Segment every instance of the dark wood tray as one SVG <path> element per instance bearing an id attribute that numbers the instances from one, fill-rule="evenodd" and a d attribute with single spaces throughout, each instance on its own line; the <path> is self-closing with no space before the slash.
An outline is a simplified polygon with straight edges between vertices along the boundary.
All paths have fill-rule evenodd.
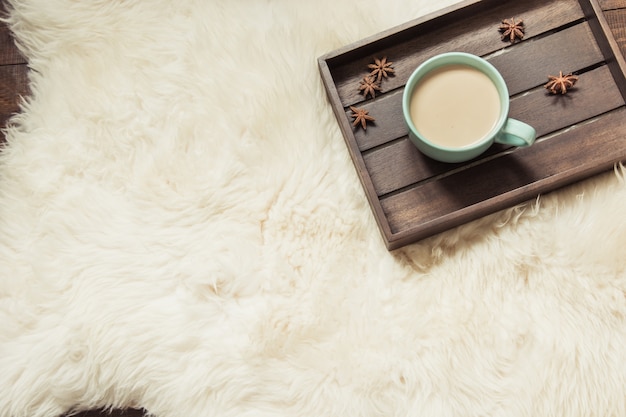
<path id="1" fill-rule="evenodd" d="M 320 57 L 318 63 L 326 91 L 386 245 L 391 250 L 443 231 L 609 169 L 626 158 L 626 64 L 596 0 L 528 0 L 522 1 L 490 0 L 471 0 L 408 23 Z M 495 144 L 485 155 L 460 165 L 440 163 L 421 155 L 408 139 L 402 116 L 401 99 L 405 82 L 416 67 L 430 56 L 449 51 L 461 51 L 483 56 L 499 69 L 508 84 L 511 96 L 511 116 L 535 126 L 538 136 L 537 143 L 529 148 L 517 149 Z M 383 56 L 394 62 L 395 76 L 383 81 L 381 93 L 366 100 L 358 91 L 360 80 L 369 73 L 366 65 Z M 551 96 L 543 86 L 549 76 L 561 71 L 579 74 L 579 83 L 565 96 Z M 523 41 L 512 44 L 501 40 L 498 28 L 502 18 L 523 18 L 527 29 Z M 377 120 L 365 130 L 352 126 L 350 105 L 366 108 Z"/>

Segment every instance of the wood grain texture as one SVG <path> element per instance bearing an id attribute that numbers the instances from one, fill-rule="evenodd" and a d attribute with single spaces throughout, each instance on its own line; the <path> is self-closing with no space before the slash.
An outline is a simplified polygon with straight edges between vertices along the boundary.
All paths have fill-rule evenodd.
<path id="1" fill-rule="evenodd" d="M 25 64 L 26 62 L 16 46 L 10 30 L 4 22 L 0 22 L 0 65 Z M 0 3 L 0 15 L 5 16 L 7 8 L 5 0 Z"/>
<path id="2" fill-rule="evenodd" d="M 506 49 L 506 53 L 487 58 L 501 73 L 507 83 L 510 95 L 515 95 L 544 84 L 547 80 L 548 75 L 558 74 L 561 70 L 565 72 L 579 71 L 602 62 L 604 58 L 593 37 L 587 23 L 581 23 L 553 35 L 539 39 L 531 43 L 520 44 L 519 47 Z M 361 129 L 353 129 L 354 136 L 360 150 L 364 151 L 383 144 L 407 134 L 402 115 L 402 89 L 397 89 L 392 92 L 359 106 L 367 109 L 377 122 L 365 131 Z M 351 111 L 345 112 L 349 118 Z"/>
<path id="3" fill-rule="evenodd" d="M 620 9 L 626 9 L 626 0 L 599 0 L 600 7 L 605 11 L 609 10 Z"/>
<path id="4" fill-rule="evenodd" d="M 19 104 L 20 98 L 29 94 L 28 81 L 28 68 L 25 60 L 16 47 L 11 32 L 4 22 L 0 22 L 0 128 L 4 128 L 8 120 L 11 116 L 19 111 Z M 3 0 L 0 4 L 0 14 L 6 15 L 6 4 Z M 5 141 L 4 134 L 0 135 L 0 144 Z"/>
<path id="5" fill-rule="evenodd" d="M 624 43 L 620 36 L 614 36 L 597 0 L 563 0 L 548 2 L 531 0 L 527 2 L 485 0 L 479 3 L 468 2 L 431 21 L 419 21 L 413 26 L 403 26 L 396 32 L 389 32 L 320 58 L 320 70 L 335 114 L 372 209 L 388 248 L 393 249 L 519 202 L 519 198 L 529 198 L 527 190 L 543 193 L 608 168 L 626 156 L 626 142 L 602 134 L 615 147 L 610 150 L 601 143 L 597 154 L 579 133 L 595 134 L 582 126 L 593 120 L 590 126 L 610 125 L 623 134 L 617 115 L 624 117 L 626 90 L 626 67 L 620 48 Z M 413 69 L 435 53 L 460 50 L 483 56 L 501 72 L 511 92 L 510 116 L 531 124 L 537 130 L 539 142 L 528 150 L 495 145 L 477 159 L 460 164 L 446 164 L 431 160 L 419 153 L 408 139 L 401 104 L 404 85 Z M 395 63 L 396 76 L 382 82 L 382 94 L 367 99 L 358 93 L 358 85 L 373 57 L 384 56 Z M 497 28 L 502 16 L 523 18 L 527 26 L 525 39 L 512 45 L 499 39 Z M 579 83 L 568 95 L 555 97 L 542 88 L 550 75 L 558 75 L 559 71 L 577 73 Z M 365 130 L 351 125 L 351 113 L 347 105 L 362 107 L 377 119 Z M 538 166 L 527 158 L 535 158 L 545 164 L 549 158 L 561 162 L 551 164 L 550 168 L 562 169 L 563 174 L 558 174 Z M 493 188 L 485 178 L 486 166 L 503 180 L 503 184 Z M 449 197 L 448 192 L 476 180 L 476 184 L 488 184 L 483 188 L 478 185 L 467 188 L 468 193 Z M 566 142 L 586 151 L 576 155 L 559 150 Z M 518 167 L 514 174 L 500 171 L 508 167 Z"/>
<path id="6" fill-rule="evenodd" d="M 3 22 L 0 26 L 0 65 L 4 65 L 25 64 L 26 61 L 19 51 L 15 44 L 10 31 L 6 25 Z"/>
<path id="7" fill-rule="evenodd" d="M 0 126 L 5 126 L 8 119 L 20 110 L 19 105 L 19 100 L 29 94 L 27 71 L 25 65 L 7 65 L 5 66 L 0 66 Z"/>
<path id="8" fill-rule="evenodd" d="M 577 88 L 573 89 L 569 95 L 561 96 L 551 96 L 541 87 L 521 96 L 511 99 L 511 117 L 522 119 L 535 127 L 539 138 L 582 121 L 592 118 L 624 105 L 625 103 L 607 67 L 603 66 L 583 74 Z M 404 138 L 388 145 L 364 154 L 365 163 L 379 197 L 448 172 L 461 170 L 464 164 L 448 164 L 435 161 L 423 156 L 407 138 L 406 128 Z M 505 152 L 509 149 L 501 145 L 495 145 L 478 159 L 491 158 L 497 154 Z"/>
<path id="9" fill-rule="evenodd" d="M 360 81 L 367 73 L 367 66 L 376 57 L 387 56 L 389 60 L 394 61 L 395 75 L 382 84 L 383 91 L 389 92 L 403 87 L 413 70 L 423 61 L 439 53 L 450 51 L 461 51 L 483 56 L 500 50 L 509 44 L 501 40 L 497 27 L 504 16 L 522 16 L 527 24 L 526 40 L 541 35 L 550 30 L 584 18 L 584 15 L 576 0 L 559 0 L 546 3 L 544 0 L 528 0 L 524 2 L 482 2 L 471 8 L 472 15 L 459 20 L 455 15 L 451 14 L 406 30 L 365 47 L 353 50 L 340 58 L 346 64 L 333 66 L 333 57 L 326 58 L 332 67 L 338 93 L 344 107 L 366 101 L 357 89 Z M 471 17 L 471 24 L 467 23 Z"/>
<path id="10" fill-rule="evenodd" d="M 415 239 L 415 233 L 424 238 L 442 229 L 460 225 L 476 217 L 477 211 L 481 216 L 499 210 L 532 198 L 546 188 L 553 189 L 604 171 L 613 167 L 613 163 L 606 160 L 607 153 L 618 159 L 626 159 L 626 147 L 624 143 L 626 136 L 626 109 L 622 107 L 598 119 L 565 131 L 530 148 L 519 149 L 505 157 L 497 158 L 471 168 L 422 185 L 382 200 L 382 204 L 395 235 L 394 245 L 400 246 Z M 428 202 L 428 204 L 416 204 L 416 202 Z"/>
<path id="11" fill-rule="evenodd" d="M 624 8 L 617 10 L 611 10 L 604 12 L 604 15 L 615 39 L 619 46 L 623 56 L 626 56 L 626 5 Z"/>

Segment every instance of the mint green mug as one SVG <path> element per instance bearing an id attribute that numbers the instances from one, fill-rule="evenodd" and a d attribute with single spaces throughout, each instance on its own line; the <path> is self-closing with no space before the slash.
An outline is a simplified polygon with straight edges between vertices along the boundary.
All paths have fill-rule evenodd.
<path id="1" fill-rule="evenodd" d="M 408 80 L 403 93 L 402 109 L 410 140 L 422 153 L 436 160 L 452 163 L 463 162 L 474 158 L 485 152 L 494 142 L 519 147 L 525 147 L 533 144 L 537 133 L 532 126 L 509 117 L 509 94 L 505 81 L 495 67 L 485 60 L 475 55 L 459 52 L 451 52 L 434 56 L 417 67 Z"/>

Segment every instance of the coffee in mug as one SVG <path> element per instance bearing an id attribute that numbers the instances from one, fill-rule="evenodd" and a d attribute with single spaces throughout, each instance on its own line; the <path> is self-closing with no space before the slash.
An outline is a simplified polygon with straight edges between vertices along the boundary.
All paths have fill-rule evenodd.
<path id="1" fill-rule="evenodd" d="M 411 119 L 418 130 L 424 137 L 441 146 L 450 147 L 461 147 L 471 145 L 483 139 L 495 126 L 500 115 L 500 101 L 497 89 L 489 77 L 475 68 L 467 65 L 451 65 L 436 69 L 425 76 L 413 91 L 410 101 L 410 111 Z"/>
<path id="2" fill-rule="evenodd" d="M 502 77 L 494 67 L 482 58 L 469 54 L 456 52 L 438 55 L 426 61 L 416 69 L 409 79 L 405 88 L 403 98 L 403 109 L 405 121 L 409 129 L 409 139 L 426 155 L 444 162 L 461 162 L 474 158 L 482 153 L 495 142 L 518 146 L 530 146 L 534 142 L 536 134 L 534 128 L 522 122 L 508 118 L 509 106 L 508 90 Z"/>

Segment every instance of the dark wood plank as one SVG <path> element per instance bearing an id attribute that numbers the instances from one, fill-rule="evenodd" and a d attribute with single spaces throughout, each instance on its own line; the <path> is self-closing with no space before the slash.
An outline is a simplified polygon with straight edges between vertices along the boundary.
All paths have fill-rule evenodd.
<path id="1" fill-rule="evenodd" d="M 615 39 L 619 46 L 621 52 L 623 56 L 626 56 L 626 7 L 625 9 L 604 11 L 604 15 Z"/>
<path id="2" fill-rule="evenodd" d="M 22 97 L 29 94 L 28 79 L 27 72 L 28 70 L 26 65 L 10 65 L 6 66 L 0 66 L 0 127 L 4 127 L 8 119 L 13 115 L 19 111 L 19 103 Z"/>
<path id="3" fill-rule="evenodd" d="M 604 57 L 594 38 L 588 23 L 582 23 L 529 43 L 523 43 L 514 48 L 507 49 L 504 53 L 488 58 L 489 62 L 493 64 L 501 73 L 505 79 L 511 96 L 547 82 L 548 75 L 557 73 L 561 70 L 565 72 L 576 72 L 604 61 Z"/>
<path id="4" fill-rule="evenodd" d="M 10 31 L 4 23 L 0 25 L 0 65 L 26 64 L 26 61 L 15 45 L 12 35 Z"/>
<path id="5" fill-rule="evenodd" d="M 432 21 L 418 21 L 414 27 L 405 26 L 359 43 L 353 49 L 345 48 L 320 58 L 320 68 L 325 86 L 354 163 L 383 236 L 390 249 L 418 240 L 434 230 L 442 231 L 456 224 L 455 220 L 465 221 L 515 203 L 524 194 L 514 181 L 503 186 L 513 186 L 494 197 L 487 193 L 475 193 L 478 202 L 467 206 L 431 204 L 429 197 L 403 200 L 408 195 L 419 197 L 415 190 L 437 189 L 452 181 L 479 178 L 483 164 L 500 170 L 513 155 L 523 164 L 535 162 L 525 160 L 540 149 L 549 154 L 542 157 L 545 164 L 548 157 L 556 160 L 569 155 L 546 143 L 552 143 L 553 137 L 570 137 L 570 131 L 581 131 L 587 120 L 600 118 L 596 125 L 608 120 L 605 115 L 615 113 L 624 108 L 626 93 L 626 65 L 618 43 L 611 30 L 597 0 L 543 2 L 532 0 L 527 2 L 485 0 L 479 3 L 466 2 L 446 15 L 436 15 Z M 485 56 L 499 68 L 514 95 L 511 102 L 511 116 L 534 125 L 542 139 L 529 150 L 494 146 L 488 153 L 468 163 L 442 166 L 421 156 L 407 140 L 401 113 L 401 97 L 403 84 L 412 70 L 428 55 L 450 50 L 462 50 Z M 399 74 L 388 81 L 382 96 L 359 103 L 359 107 L 366 107 L 377 120 L 365 131 L 353 128 L 346 104 L 354 100 L 363 100 L 355 90 L 364 68 L 373 56 L 387 55 L 392 61 L 390 50 L 398 51 Z M 530 175 L 531 183 L 519 187 L 545 193 L 560 184 L 583 178 L 595 172 L 586 164 L 591 161 L 597 169 L 604 169 L 623 159 L 621 147 L 612 152 L 583 152 L 572 159 L 573 165 L 561 175 L 539 170 L 539 176 Z M 489 53 L 483 45 L 488 42 L 499 42 L 498 38 L 489 40 L 485 34 L 492 33 L 495 14 L 520 17 L 527 21 L 527 37 L 520 43 L 496 47 Z M 542 87 L 548 76 L 562 71 L 576 71 L 581 77 L 576 89 L 564 97 L 550 97 Z M 435 218 L 429 219 L 416 214 L 414 218 L 405 217 L 402 210 L 422 210 L 428 214 L 430 207 Z M 557 19 L 536 34 L 531 31 L 550 19 Z M 573 13 L 565 23 L 556 23 L 564 13 Z M 352 83 L 351 91 L 341 91 L 346 85 Z M 550 176 L 561 179 L 552 183 Z M 406 206 L 393 203 L 405 201 Z"/>
<path id="6" fill-rule="evenodd" d="M 621 94 L 613 77 L 607 66 L 603 66 L 594 70 L 581 74 L 575 88 L 565 96 L 559 95 L 550 95 L 545 89 L 540 88 L 527 95 L 517 97 L 511 100 L 510 113 L 511 117 L 518 118 L 534 126 L 539 136 L 544 135 L 588 119 L 597 115 L 624 105 L 624 98 Z"/>
<path id="7" fill-rule="evenodd" d="M 551 96 L 542 88 L 535 89 L 531 93 L 516 97 L 511 102 L 511 117 L 522 119 L 534 126 L 539 137 L 543 136 L 567 127 L 580 121 L 589 119 L 624 105 L 625 101 L 618 90 L 609 70 L 605 65 L 594 70 L 581 75 L 577 88 L 568 95 L 562 96 Z M 382 196 L 411 185 L 451 171 L 458 171 L 464 164 L 448 164 L 435 161 L 422 155 L 406 137 L 389 145 L 364 154 L 364 160 L 378 196 Z M 478 159 L 491 158 L 496 154 L 504 152 L 508 149 L 501 145 L 496 145 Z"/>
<path id="8" fill-rule="evenodd" d="M 486 58 L 502 73 L 512 96 L 546 83 L 548 75 L 557 74 L 561 70 L 568 72 L 579 71 L 603 62 L 604 57 L 594 39 L 587 23 L 581 23 L 553 35 L 539 39 L 531 43 L 521 44 L 514 48 L 509 48 L 503 53 Z M 365 151 L 408 134 L 403 119 L 401 102 L 403 90 L 398 89 L 393 92 L 385 95 L 376 100 L 371 100 L 359 107 L 367 109 L 372 116 L 376 118 L 376 123 L 364 130 L 357 128 L 351 129 L 360 151 Z M 351 121 L 351 111 L 347 109 L 345 117 Z"/>
<path id="9" fill-rule="evenodd" d="M 539 193 L 546 192 L 606 170 L 612 167 L 614 163 L 608 163 L 606 154 L 618 159 L 626 159 L 626 108 L 622 107 L 591 122 L 582 124 L 528 148 L 519 149 L 507 156 L 489 161 L 462 172 L 448 176 L 437 181 L 432 181 L 382 200 L 382 205 L 394 234 L 387 245 L 393 249 L 415 240 L 423 238 L 534 197 Z"/>
<path id="10" fill-rule="evenodd" d="M 406 135 L 407 135 L 407 128 L 404 121 L 402 107 L 402 103 L 403 89 L 398 89 L 381 97 L 377 100 L 368 102 L 358 106 L 367 110 L 376 120 L 364 130 L 357 127 L 352 127 L 352 133 L 360 151 L 366 151 L 370 149 L 384 144 Z M 344 117 L 348 120 L 352 120 L 351 116 L 352 111 L 349 109 L 345 111 Z"/>
<path id="11" fill-rule="evenodd" d="M 598 2 L 604 11 L 623 8 L 626 8 L 626 0 L 598 0 Z"/>
<path id="12" fill-rule="evenodd" d="M 0 65 L 21 64 L 25 64 L 26 60 L 21 54 L 15 44 L 11 31 L 4 22 L 0 22 Z M 5 16 L 7 8 L 6 2 L 3 0 L 0 4 L 0 15 Z"/>
<path id="13" fill-rule="evenodd" d="M 0 22 L 0 128 L 4 128 L 8 119 L 14 114 L 19 111 L 19 105 L 20 97 L 29 94 L 28 81 L 27 73 L 28 69 L 24 58 L 19 52 L 15 45 L 11 32 L 4 22 Z M 6 2 L 2 1 L 0 4 L 0 14 L 6 15 Z M 0 143 L 4 142 L 4 133 L 0 137 Z"/>
<path id="14" fill-rule="evenodd" d="M 375 42 L 366 48 L 357 49 L 342 57 L 342 61 L 350 59 L 348 63 L 335 66 L 331 57 L 329 61 L 338 93 L 344 107 L 363 102 L 364 98 L 358 91 L 359 82 L 367 72 L 367 64 L 371 62 L 374 56 L 386 56 L 395 63 L 396 76 L 390 78 L 383 83 L 383 91 L 389 92 L 404 85 L 412 72 L 421 62 L 439 53 L 456 50 L 483 56 L 506 47 L 509 43 L 501 41 L 497 28 L 503 17 L 519 16 L 527 21 L 527 33 L 525 41 L 552 29 L 585 18 L 577 0 L 560 0 L 548 2 L 541 0 L 528 0 L 523 2 L 509 2 L 485 1 L 478 4 L 471 9 L 462 9 L 456 12 L 401 32 L 379 42 Z"/>

